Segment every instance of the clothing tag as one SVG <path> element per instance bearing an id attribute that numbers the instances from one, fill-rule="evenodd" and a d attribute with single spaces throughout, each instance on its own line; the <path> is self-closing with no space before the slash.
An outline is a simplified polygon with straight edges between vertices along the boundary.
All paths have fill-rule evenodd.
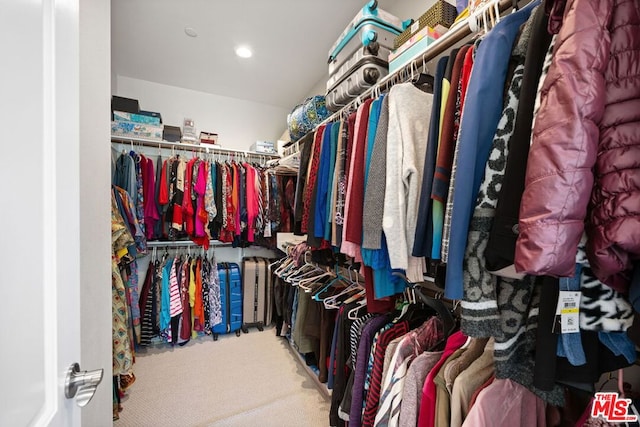
<path id="1" fill-rule="evenodd" d="M 580 332 L 579 321 L 579 305 L 581 296 L 581 292 L 575 291 L 560 291 L 559 294 L 553 331 L 555 333 L 576 333 Z"/>

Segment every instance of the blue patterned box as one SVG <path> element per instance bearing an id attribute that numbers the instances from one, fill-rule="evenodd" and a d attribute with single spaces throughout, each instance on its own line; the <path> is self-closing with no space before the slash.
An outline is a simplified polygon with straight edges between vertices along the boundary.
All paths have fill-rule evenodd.
<path id="1" fill-rule="evenodd" d="M 153 116 L 133 113 L 117 111 L 113 112 L 115 122 L 116 121 L 124 121 L 155 125 L 156 126 L 161 126 L 161 118 Z"/>
<path id="2" fill-rule="evenodd" d="M 117 136 L 134 137 L 158 140 L 162 140 L 163 132 L 163 125 L 157 126 L 148 124 L 125 121 L 111 121 L 111 134 Z"/>

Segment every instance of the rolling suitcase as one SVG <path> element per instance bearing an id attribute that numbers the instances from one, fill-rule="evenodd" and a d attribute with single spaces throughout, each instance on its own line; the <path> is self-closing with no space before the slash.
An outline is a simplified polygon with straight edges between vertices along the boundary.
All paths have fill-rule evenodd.
<path id="1" fill-rule="evenodd" d="M 222 320 L 220 324 L 213 326 L 212 331 L 214 340 L 217 340 L 220 334 L 225 334 L 235 332 L 236 336 L 240 336 L 242 325 L 242 283 L 239 265 L 235 263 L 219 263 L 218 268 L 220 284 L 220 293 Z"/>
<path id="2" fill-rule="evenodd" d="M 264 326 L 271 324 L 273 306 L 272 301 L 273 298 L 272 293 L 271 276 L 269 273 L 269 260 L 258 257 L 248 257 L 243 259 L 242 267 L 243 289 L 243 321 L 242 328 L 243 332 L 247 333 L 250 327 L 257 327 L 258 331 L 263 331 Z"/>
<path id="3" fill-rule="evenodd" d="M 388 58 L 393 46 L 395 38 L 409 25 L 410 21 L 405 22 L 377 7 L 377 1 L 373 0 L 367 3 L 346 28 L 329 51 L 329 79 L 327 83 L 327 109 L 334 111 L 361 93 L 388 73 Z M 351 79 L 351 83 L 343 83 L 352 73 L 358 76 Z M 336 100 L 338 104 L 329 101 L 329 97 Z"/>
<path id="4" fill-rule="evenodd" d="M 377 58 L 370 58 L 357 65 L 356 69 L 352 70 L 349 74 L 344 75 L 338 80 L 329 80 L 334 82 L 330 88 L 326 96 L 326 106 L 329 111 L 337 111 L 346 105 L 352 100 L 372 86 L 383 76 L 388 75 L 388 63 L 382 62 Z"/>

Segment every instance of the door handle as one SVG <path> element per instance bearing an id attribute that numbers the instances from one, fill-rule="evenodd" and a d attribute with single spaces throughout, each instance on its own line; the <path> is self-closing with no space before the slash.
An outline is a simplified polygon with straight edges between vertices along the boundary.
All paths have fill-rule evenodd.
<path id="1" fill-rule="evenodd" d="M 81 407 L 86 406 L 93 396 L 103 377 L 103 369 L 99 369 L 91 371 L 80 371 L 80 367 L 78 363 L 73 363 L 69 368 L 65 380 L 65 396 L 69 399 L 75 398 L 77 404 Z"/>

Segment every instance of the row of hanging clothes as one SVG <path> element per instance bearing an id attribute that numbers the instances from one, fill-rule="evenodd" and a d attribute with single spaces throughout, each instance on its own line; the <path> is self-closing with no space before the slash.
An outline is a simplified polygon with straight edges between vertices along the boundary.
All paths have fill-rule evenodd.
<path id="1" fill-rule="evenodd" d="M 308 251 L 305 242 L 287 249 L 289 255 L 271 264 L 276 326 L 276 335 L 286 337 L 297 351 L 306 358 L 306 363 L 317 371 L 320 381 L 326 382 L 328 373 L 327 362 L 331 345 L 331 335 L 335 319 L 335 311 L 345 303 L 354 303 L 354 315 L 359 311 L 365 312 L 366 301 L 364 288 L 357 272 L 350 267 L 344 265 L 344 258 L 338 260 L 328 251 Z"/>
<path id="2" fill-rule="evenodd" d="M 331 263 L 346 261 L 326 250 L 311 251 L 305 242 L 289 248 L 287 256 L 272 265 L 277 322 L 276 334 L 289 338 L 292 345 L 305 357 L 307 364 L 317 366 L 318 379 L 333 391 L 329 425 L 369 426 L 380 425 L 462 425 L 468 417 L 468 425 L 475 425 L 496 403 L 488 397 L 480 398 L 472 413 L 468 398 L 487 388 L 486 394 L 503 399 L 505 390 L 522 395 L 522 404 L 539 403 L 544 410 L 544 403 L 525 388 L 509 380 L 499 380 L 489 389 L 495 379 L 493 361 L 493 340 L 470 338 L 460 332 L 454 305 L 441 299 L 442 294 L 409 284 L 401 273 L 395 273 L 406 285 L 405 291 L 396 299 L 395 308 L 385 313 L 368 313 L 366 294 L 356 265 L 346 270 L 328 267 Z"/>
<path id="3" fill-rule="evenodd" d="M 119 413 L 122 409 L 121 401 L 130 385 L 135 381 L 133 366 L 135 359 L 136 335 L 136 330 L 140 332 L 140 318 L 138 288 L 138 269 L 137 258 L 142 251 L 146 250 L 142 240 L 134 238 L 139 230 L 134 205 L 130 196 L 125 190 L 114 186 L 111 192 L 111 213 L 112 249 L 111 253 L 112 261 L 112 357 L 113 381 L 113 416 L 114 420 L 119 418 Z"/>
<path id="4" fill-rule="evenodd" d="M 640 97 L 629 82 L 637 73 L 630 61 L 617 62 L 620 55 L 635 55 L 640 46 L 639 11 L 628 3 L 598 3 L 604 14 L 621 25 L 579 25 L 581 10 L 592 7 L 591 0 L 535 1 L 501 18 L 483 34 L 439 57 L 433 75 L 418 74 L 408 82 L 395 84 L 385 93 L 373 89 L 373 98 L 356 102 L 356 111 L 343 111 L 335 121 L 322 125 L 300 140 L 300 164 L 294 209 L 295 233 L 307 235 L 307 244 L 314 249 L 330 248 L 362 263 L 368 314 L 388 314 L 407 285 L 398 273 L 403 273 L 411 284 L 431 276 L 446 298 L 460 301 L 461 332 L 476 339 L 492 339 L 495 377 L 525 388 L 528 398 L 540 399 L 548 409 L 561 408 L 573 401 L 565 396 L 592 396 L 601 374 L 632 365 L 638 358 L 631 334 L 635 311 L 640 310 L 640 280 L 633 261 L 640 256 L 632 203 L 639 188 L 625 171 L 637 170 L 637 163 L 624 153 L 636 144 L 620 146 L 616 141 L 633 141 L 633 127 L 617 126 L 633 120 L 605 102 L 608 96 L 636 101 Z M 593 59 L 581 62 L 571 46 L 572 37 L 587 38 L 578 55 Z M 570 304 L 574 314 L 555 314 L 560 304 Z M 599 62 L 596 82 L 591 77 L 594 54 Z M 578 292 L 579 297 L 565 302 L 566 292 Z M 597 100 L 584 95 L 598 93 Z"/>
<path id="5" fill-rule="evenodd" d="M 203 334 L 210 335 L 212 327 L 222 322 L 222 311 L 220 295 L 220 281 L 214 252 L 202 250 L 192 255 L 190 247 L 175 249 L 173 256 L 166 246 L 159 257 L 155 247 L 140 293 L 140 324 L 138 344 L 144 346 L 166 342 L 166 343 L 183 345 Z"/>
<path id="6" fill-rule="evenodd" d="M 208 250 L 211 240 L 218 240 L 239 247 L 254 245 L 275 247 L 275 232 L 291 230 L 293 198 L 296 175 L 285 167 L 268 167 L 263 157 L 261 163 L 251 163 L 241 156 L 198 153 L 192 150 L 172 149 L 168 156 L 160 148 L 156 155 L 148 155 L 153 149 L 136 146 L 132 143 L 120 151 L 112 147 L 112 276 L 114 420 L 122 408 L 120 401 L 128 388 L 135 380 L 133 369 L 136 347 L 157 342 L 184 343 L 195 334 L 210 330 L 220 313 L 216 308 L 216 264 L 209 259 L 186 256 L 153 258 L 143 286 L 140 282 L 138 259 L 149 254 L 148 241 L 166 241 L 167 245 L 177 240 L 189 240 Z M 179 298 L 170 299 L 171 295 L 177 296 L 175 282 L 171 277 L 175 271 L 174 279 L 187 280 L 187 292 L 180 286 Z M 193 293 L 192 278 L 197 290 Z"/>
<path id="7" fill-rule="evenodd" d="M 190 240 L 206 249 L 212 239 L 238 246 L 260 245 L 275 248 L 275 232 L 292 232 L 293 196 L 296 184 L 296 174 L 286 170 L 248 161 L 234 154 L 228 154 L 225 161 L 221 154 L 207 154 L 172 149 L 171 156 L 163 156 L 161 152 L 156 155 L 146 155 L 141 151 L 135 151 L 133 146 L 131 150 L 112 150 L 112 184 L 125 190 L 131 198 L 139 225 L 136 238 L 142 242 L 149 240 Z"/>

